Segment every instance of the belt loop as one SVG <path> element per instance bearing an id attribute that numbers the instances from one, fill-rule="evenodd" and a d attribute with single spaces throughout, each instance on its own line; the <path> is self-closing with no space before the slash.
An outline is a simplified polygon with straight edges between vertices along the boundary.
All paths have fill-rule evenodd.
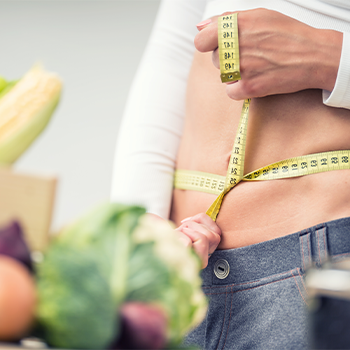
<path id="1" fill-rule="evenodd" d="M 328 253 L 327 234 L 327 228 L 324 224 L 321 228 L 315 230 L 315 241 L 314 239 L 315 244 L 314 251 L 315 257 L 315 261 L 318 266 L 320 266 L 327 262 L 329 257 Z"/>
<path id="2" fill-rule="evenodd" d="M 311 234 L 308 230 L 307 232 L 300 235 L 299 239 L 300 243 L 301 257 L 301 264 L 303 272 L 305 272 L 312 264 L 312 257 L 311 238 Z"/>

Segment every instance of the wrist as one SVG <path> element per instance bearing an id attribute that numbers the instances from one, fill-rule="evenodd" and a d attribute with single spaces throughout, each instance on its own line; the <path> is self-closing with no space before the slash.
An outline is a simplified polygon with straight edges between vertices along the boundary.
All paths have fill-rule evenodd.
<path id="1" fill-rule="evenodd" d="M 332 30 L 317 29 L 318 36 L 316 38 L 318 42 L 318 47 L 317 54 L 314 55 L 316 71 L 315 82 L 315 87 L 323 90 L 332 91 L 336 82 L 342 49 L 343 33 Z"/>

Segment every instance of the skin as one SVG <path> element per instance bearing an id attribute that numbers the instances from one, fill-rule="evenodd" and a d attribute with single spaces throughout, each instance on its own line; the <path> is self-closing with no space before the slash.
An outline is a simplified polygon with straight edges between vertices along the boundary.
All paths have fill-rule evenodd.
<path id="1" fill-rule="evenodd" d="M 234 84 L 227 85 L 226 92 L 229 97 L 236 100 L 240 100 L 251 97 L 260 97 L 277 94 L 284 94 L 314 88 L 332 91 L 335 83 L 341 53 L 342 33 L 331 30 L 318 30 L 277 12 L 264 9 L 249 10 L 240 12 L 238 17 L 239 29 L 240 61 L 242 80 Z M 219 69 L 217 17 L 214 17 L 210 24 L 204 27 L 199 27 L 200 32 L 195 39 L 195 45 L 199 52 L 213 52 L 213 62 L 215 67 Z"/>
<path id="2" fill-rule="evenodd" d="M 216 249 L 220 242 L 221 238 L 221 230 L 217 224 L 207 215 L 204 213 L 200 213 L 191 217 L 183 219 L 180 226 L 176 229 L 179 233 L 181 238 L 186 246 L 192 246 L 193 248 L 201 258 L 203 263 L 203 268 L 207 266 L 210 253 L 211 255 Z"/>
<path id="3" fill-rule="evenodd" d="M 323 105 L 321 89 L 332 90 L 335 83 L 341 53 L 342 33 L 331 30 L 316 29 L 277 12 L 261 9 L 239 12 L 238 19 L 241 73 L 242 80 L 233 84 L 222 84 L 220 80 L 217 47 L 217 22 L 215 17 L 208 23 L 198 25 L 199 32 L 195 39 L 196 51 L 188 80 L 187 103 L 184 131 L 177 159 L 177 168 L 207 172 L 226 175 L 229 158 L 242 107 L 242 99 L 252 97 L 249 119 L 245 161 L 245 173 L 286 158 L 333 150 L 350 149 L 350 110 Z M 208 255 L 216 249 L 229 249 L 241 247 L 283 236 L 317 224 L 350 215 L 349 170 L 340 170 L 290 179 L 256 182 L 242 182 L 226 195 L 216 223 L 204 214 L 215 199 L 214 195 L 194 191 L 174 190 L 171 219 L 179 226 L 177 230 L 185 244 L 192 245 L 203 260 L 203 268 L 207 265 Z"/>

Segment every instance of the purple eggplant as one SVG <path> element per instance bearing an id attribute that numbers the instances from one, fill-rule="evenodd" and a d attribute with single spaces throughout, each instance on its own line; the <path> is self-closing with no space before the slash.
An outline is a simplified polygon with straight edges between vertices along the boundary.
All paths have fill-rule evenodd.
<path id="1" fill-rule="evenodd" d="M 167 334 L 168 320 L 165 312 L 155 305 L 148 304 L 141 302 L 134 301 L 125 303 L 120 309 L 121 325 L 121 331 L 119 337 L 110 347 L 110 349 L 144 349 L 155 350 L 163 349 L 166 347 L 167 339 Z"/>
<path id="2" fill-rule="evenodd" d="M 0 227 L 0 254 L 5 255 L 11 257 L 24 264 L 29 270 L 33 272 L 33 268 L 30 251 L 28 246 L 25 241 L 22 229 L 20 225 L 17 221 L 13 221 L 4 227 Z"/>

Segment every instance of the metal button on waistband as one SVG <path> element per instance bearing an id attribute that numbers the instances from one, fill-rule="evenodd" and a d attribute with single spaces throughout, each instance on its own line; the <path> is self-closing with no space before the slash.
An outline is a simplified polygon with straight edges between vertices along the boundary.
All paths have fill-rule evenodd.
<path id="1" fill-rule="evenodd" d="M 229 264 L 226 260 L 222 259 L 220 259 L 216 261 L 214 267 L 214 272 L 217 278 L 221 279 L 225 279 L 228 276 L 230 268 Z"/>

